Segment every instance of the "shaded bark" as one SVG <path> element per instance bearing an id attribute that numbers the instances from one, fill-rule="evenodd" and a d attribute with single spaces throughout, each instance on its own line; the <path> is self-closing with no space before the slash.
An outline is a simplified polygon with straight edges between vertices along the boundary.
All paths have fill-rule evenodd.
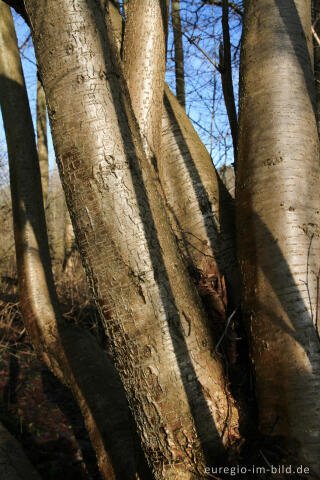
<path id="1" fill-rule="evenodd" d="M 32 24 L 32 33 L 47 99 L 55 149 L 78 244 L 92 289 L 109 337 L 110 345 L 137 423 L 143 446 L 157 479 L 195 479 L 198 472 L 202 472 L 206 463 L 220 455 L 222 444 L 227 445 L 237 437 L 237 415 L 225 392 L 225 382 L 220 364 L 212 355 L 205 315 L 179 255 L 175 239 L 171 231 L 150 165 L 143 152 L 139 131 L 131 111 L 107 16 L 107 29 L 100 9 L 93 0 L 79 0 L 71 4 L 65 0 L 49 0 L 36 6 L 33 1 L 26 0 L 25 4 Z"/>
<path id="2" fill-rule="evenodd" d="M 39 162 L 40 168 L 42 189 L 44 206 L 46 209 L 47 205 L 49 183 L 48 160 L 48 153 L 47 130 L 47 124 L 46 101 L 44 91 L 40 81 L 38 78 L 37 83 L 37 145 Z"/>
<path id="3" fill-rule="evenodd" d="M 18 441 L 8 432 L 4 426 L 0 422 L 0 478 L 6 480 L 41 480 L 40 476 L 31 464 Z"/>
<path id="4" fill-rule="evenodd" d="M 127 407 L 118 377 L 110 361 L 90 334 L 62 320 L 53 283 L 46 232 L 41 186 L 41 180 L 33 127 L 14 28 L 10 8 L 0 1 L 0 98 L 8 149 L 13 208 L 14 226 L 21 308 L 25 325 L 35 347 L 51 370 L 72 390 L 82 411 L 89 434 L 97 454 L 100 469 L 105 479 L 131 479 L 135 478 L 131 433 L 128 429 L 129 425 Z M 124 459 L 123 450 L 127 453 Z"/>
<path id="5" fill-rule="evenodd" d="M 173 29 L 174 40 L 175 58 L 174 56 L 175 64 L 176 92 L 176 96 L 179 102 L 184 109 L 185 107 L 185 91 L 184 68 L 184 57 L 182 37 L 181 23 L 180 12 L 180 4 L 179 0 L 172 0 L 172 9 L 171 13 Z"/>
<path id="6" fill-rule="evenodd" d="M 259 414 L 259 427 L 262 434 L 283 442 L 287 450 L 287 458 L 292 454 L 293 462 L 304 463 L 319 473 L 320 434 L 319 427 L 320 419 L 319 396 L 315 394 L 319 387 L 319 338 L 316 332 L 317 307 L 318 302 L 316 275 L 319 270 L 320 238 L 319 149 L 315 118 L 310 9 L 310 2 L 305 0 L 286 1 L 282 0 L 248 0 L 246 4 L 241 65 L 239 164 L 237 181 L 239 249 L 244 291 L 243 308 L 251 335 L 252 357 L 254 363 Z"/>

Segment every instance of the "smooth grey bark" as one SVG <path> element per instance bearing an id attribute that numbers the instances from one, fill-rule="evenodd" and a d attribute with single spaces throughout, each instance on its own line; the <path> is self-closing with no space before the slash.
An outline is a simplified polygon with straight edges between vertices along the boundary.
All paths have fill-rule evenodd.
<path id="1" fill-rule="evenodd" d="M 142 148 L 139 130 L 130 108 L 129 97 L 124 85 L 111 27 L 106 15 L 107 29 L 99 6 L 93 0 L 72 2 L 48 0 L 39 4 L 26 0 L 25 4 L 32 26 L 32 34 L 46 95 L 55 148 L 68 204 L 75 230 L 78 245 L 92 289 L 109 337 L 111 349 L 137 423 L 142 443 L 156 478 L 175 479 L 192 479 L 202 472 L 209 458 L 218 458 L 223 446 L 237 440 L 237 414 L 224 389 L 225 382 L 220 364 L 211 354 L 211 345 L 204 313 L 197 295 L 179 255 L 176 242 L 169 225 L 155 179 Z"/>
<path id="2" fill-rule="evenodd" d="M 311 467 L 319 474 L 320 442 L 320 407 L 318 391 L 320 382 L 319 359 L 319 336 L 316 325 L 318 316 L 317 274 L 319 270 L 320 240 L 320 191 L 318 187 L 320 179 L 319 146 L 315 117 L 315 103 L 312 56 L 310 1 L 304 0 L 246 0 L 241 62 L 239 165 L 236 189 L 238 208 L 239 255 L 243 279 L 243 310 L 251 336 L 252 354 L 256 378 L 256 388 L 259 411 L 259 428 L 261 433 L 283 443 L 287 457 Z"/>
<path id="3" fill-rule="evenodd" d="M 87 332 L 63 321 L 60 313 L 52 276 L 45 223 L 40 172 L 32 121 L 13 22 L 9 6 L 0 1 L 0 100 L 8 148 L 16 250 L 20 298 L 23 320 L 35 348 L 49 367 L 72 391 L 81 409 L 93 445 L 96 451 L 100 470 L 105 480 L 132 480 L 135 476 L 134 455 L 127 406 L 119 379 L 106 353 L 102 351 L 93 337 Z M 126 458 L 122 457 L 126 450 Z"/>

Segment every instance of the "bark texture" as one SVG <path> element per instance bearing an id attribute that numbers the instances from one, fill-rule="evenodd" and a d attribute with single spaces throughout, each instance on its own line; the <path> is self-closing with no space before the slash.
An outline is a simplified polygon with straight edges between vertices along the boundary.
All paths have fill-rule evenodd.
<path id="1" fill-rule="evenodd" d="M 256 376 L 256 387 L 259 411 L 259 428 L 264 435 L 281 438 L 297 462 L 309 465 L 319 473 L 320 443 L 320 399 L 316 393 L 319 388 L 319 337 L 316 332 L 317 312 L 317 287 L 316 276 L 319 270 L 320 239 L 319 148 L 315 118 L 310 19 L 310 2 L 305 0 L 286 1 L 282 0 L 246 0 L 246 5 L 241 63 L 241 85 L 239 159 L 239 173 L 237 181 L 239 249 L 244 289 L 243 307 L 251 335 L 252 355 Z"/>
<path id="2" fill-rule="evenodd" d="M 122 76 L 108 16 L 106 29 L 100 7 L 92 0 L 78 0 L 72 3 L 66 0 L 37 2 L 26 0 L 25 4 L 32 26 L 32 34 L 46 95 L 56 154 L 78 245 L 92 289 L 110 340 L 110 345 L 137 423 L 144 450 L 157 479 L 194 479 L 207 463 L 218 456 L 222 447 L 237 437 L 237 415 L 233 405 L 228 402 L 221 365 L 212 355 L 205 315 L 182 262 L 162 204 L 150 165 L 143 152 L 138 128 L 132 113 Z"/>
<path id="3" fill-rule="evenodd" d="M 125 76 L 130 94 L 132 106 L 143 137 L 145 152 L 150 159 L 155 165 L 160 153 L 161 143 L 161 123 L 166 53 L 166 34 L 168 19 L 168 9 L 167 0 L 130 0 L 126 22 L 122 57 Z"/>
<path id="4" fill-rule="evenodd" d="M 8 432 L 4 426 L 0 422 L 0 478 L 4 480 L 41 480 L 40 476 L 31 464 L 18 441 Z"/>
<path id="5" fill-rule="evenodd" d="M 83 414 L 90 437 L 97 454 L 100 469 L 105 479 L 135 479 L 131 433 L 128 429 L 128 420 L 127 407 L 119 380 L 108 358 L 90 334 L 71 325 L 65 324 L 61 318 L 53 282 L 46 233 L 41 184 L 41 180 L 33 127 L 11 13 L 8 6 L 0 1 L 0 99 L 8 148 L 16 250 L 21 306 L 24 322 L 35 347 L 51 370 L 66 384 L 72 389 Z M 123 451 L 128 453 L 123 459 Z"/>
<path id="6" fill-rule="evenodd" d="M 47 130 L 47 115 L 45 94 L 41 83 L 38 78 L 37 83 L 37 144 L 39 163 L 40 167 L 42 188 L 43 196 L 44 207 L 47 207 L 48 192 L 49 184 L 48 159 L 48 153 Z"/>
<path id="7" fill-rule="evenodd" d="M 172 0 L 172 9 L 171 13 L 173 29 L 175 57 L 174 56 L 175 64 L 176 90 L 176 96 L 179 102 L 184 109 L 185 107 L 185 90 L 184 67 L 184 57 L 182 37 L 181 21 L 180 12 L 180 4 L 179 0 Z"/>

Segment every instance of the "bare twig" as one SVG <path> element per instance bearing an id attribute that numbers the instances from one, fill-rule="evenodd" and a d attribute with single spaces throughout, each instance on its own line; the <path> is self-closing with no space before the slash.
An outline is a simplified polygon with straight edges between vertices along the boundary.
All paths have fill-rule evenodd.
<path id="1" fill-rule="evenodd" d="M 18 48 L 19 48 L 20 52 L 25 50 L 26 47 L 28 43 L 31 38 L 31 32 L 30 32 L 25 40 Z"/>
<path id="2" fill-rule="evenodd" d="M 220 72 L 220 66 L 215 63 L 212 59 L 195 41 L 193 37 L 191 37 L 184 32 L 182 30 L 181 32 L 186 38 L 189 42 L 190 43 L 194 45 L 207 59 L 217 70 L 218 71 Z"/>
<path id="3" fill-rule="evenodd" d="M 216 352 L 223 339 L 226 334 L 229 327 L 230 323 L 238 308 L 238 305 L 233 311 L 229 317 L 228 317 L 225 329 L 216 345 L 215 350 Z"/>
<path id="4" fill-rule="evenodd" d="M 320 45 L 320 39 L 318 35 L 315 30 L 314 25 L 311 26 L 312 33 L 318 45 L 319 47 Z"/>

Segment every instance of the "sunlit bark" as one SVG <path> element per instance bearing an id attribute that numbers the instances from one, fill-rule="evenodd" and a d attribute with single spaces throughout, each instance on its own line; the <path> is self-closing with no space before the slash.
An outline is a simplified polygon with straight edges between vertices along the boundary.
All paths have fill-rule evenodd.
<path id="1" fill-rule="evenodd" d="M 100 8 L 93 0 L 72 2 L 48 0 L 35 6 L 33 1 L 26 0 L 25 4 L 31 21 L 34 43 L 47 99 L 55 149 L 78 244 L 92 289 L 109 337 L 110 345 L 138 426 L 143 446 L 157 479 L 190 479 L 203 470 L 208 461 L 219 456 L 223 446 L 237 439 L 237 415 L 224 390 L 225 382 L 220 364 L 212 355 L 206 320 L 199 299 L 180 258 L 175 238 L 172 234 L 151 168 L 143 152 L 139 132 L 130 108 L 107 17 L 107 32 Z"/>
<path id="2" fill-rule="evenodd" d="M 0 100 L 8 148 L 17 262 L 21 308 L 25 325 L 35 347 L 51 370 L 66 384 L 72 389 L 83 414 L 89 434 L 97 454 L 100 469 L 105 479 L 135 479 L 131 434 L 129 430 L 127 408 L 119 380 L 108 358 L 90 334 L 63 321 L 60 314 L 52 277 L 46 233 L 41 184 L 41 180 L 33 127 L 14 28 L 10 8 L 0 1 Z"/>
<path id="3" fill-rule="evenodd" d="M 143 137 L 145 150 L 152 162 L 156 164 L 156 158 L 160 156 L 161 142 L 161 124 L 163 100 L 164 79 L 165 71 L 166 34 L 168 19 L 168 0 L 130 0 L 127 13 L 122 59 L 124 72 L 130 94 L 131 103 Z"/>

